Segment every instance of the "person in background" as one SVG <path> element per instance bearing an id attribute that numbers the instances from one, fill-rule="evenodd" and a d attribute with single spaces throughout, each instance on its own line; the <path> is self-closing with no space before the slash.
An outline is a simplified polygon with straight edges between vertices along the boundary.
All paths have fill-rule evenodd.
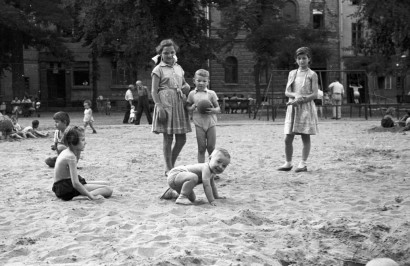
<path id="1" fill-rule="evenodd" d="M 128 89 L 126 92 L 125 96 L 126 106 L 126 110 L 124 115 L 123 122 L 124 124 L 128 124 L 129 120 L 130 113 L 131 107 L 133 104 L 134 97 L 133 95 L 135 91 L 135 86 L 132 84 L 131 83 L 128 87 Z"/>
<path id="2" fill-rule="evenodd" d="M 343 101 L 344 93 L 344 86 L 340 83 L 338 78 L 337 78 L 328 86 L 331 92 L 331 97 L 333 106 L 332 111 L 333 109 L 333 114 L 332 119 L 337 119 L 335 120 L 341 119 L 341 105 Z"/>
<path id="3" fill-rule="evenodd" d="M 138 99 L 138 104 L 137 102 L 135 125 L 139 125 L 140 123 L 141 117 L 143 112 L 144 112 L 147 118 L 148 122 L 148 124 L 152 124 L 152 118 L 149 106 L 149 92 L 147 87 L 143 85 L 142 81 L 138 80 L 137 82 L 136 80 L 136 92 Z"/>

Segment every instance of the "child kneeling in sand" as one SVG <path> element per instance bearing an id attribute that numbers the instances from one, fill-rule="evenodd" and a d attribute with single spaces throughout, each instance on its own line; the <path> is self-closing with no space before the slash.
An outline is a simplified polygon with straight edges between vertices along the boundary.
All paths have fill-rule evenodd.
<path id="1" fill-rule="evenodd" d="M 215 148 L 211 155 L 209 157 L 209 163 L 201 163 L 175 167 L 169 171 L 167 180 L 170 188 L 164 193 L 161 199 L 172 199 L 176 198 L 176 204 L 190 205 L 195 201 L 196 197 L 193 190 L 195 186 L 202 183 L 203 185 L 206 196 L 209 202 L 212 206 L 216 206 L 215 199 L 221 199 L 225 198 L 218 195 L 214 179 L 216 175 L 221 174 L 230 163 L 230 155 L 227 150 L 220 148 Z"/>
<path id="2" fill-rule="evenodd" d="M 85 135 L 84 128 L 78 127 L 68 127 L 64 134 L 64 142 L 68 148 L 61 152 L 56 161 L 54 175 L 54 182 L 52 190 L 56 195 L 57 197 L 67 201 L 77 196 L 82 195 L 86 196 L 92 200 L 99 199 L 103 197 L 109 197 L 113 194 L 113 189 L 107 186 L 108 182 L 98 181 L 86 182 L 82 177 L 77 174 L 77 158 L 79 158 L 81 153 L 85 147 Z"/>

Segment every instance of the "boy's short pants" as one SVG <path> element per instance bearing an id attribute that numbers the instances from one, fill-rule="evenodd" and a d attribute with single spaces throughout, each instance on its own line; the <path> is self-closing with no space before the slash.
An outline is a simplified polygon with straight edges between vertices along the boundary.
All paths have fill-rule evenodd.
<path id="1" fill-rule="evenodd" d="M 175 184 L 175 180 L 178 174 L 184 172 L 189 172 L 185 167 L 181 166 L 180 167 L 176 167 L 170 170 L 168 174 L 167 181 L 169 186 L 173 189 L 177 191 L 180 191 L 181 187 L 182 186 L 178 186 Z"/>
<path id="2" fill-rule="evenodd" d="M 52 190 L 56 195 L 57 197 L 62 199 L 66 201 L 70 200 L 75 197 L 81 195 L 81 193 L 79 192 L 73 187 L 71 179 L 63 179 L 53 184 Z M 84 178 L 82 178 L 79 174 L 78 177 L 81 184 L 87 184 Z"/>

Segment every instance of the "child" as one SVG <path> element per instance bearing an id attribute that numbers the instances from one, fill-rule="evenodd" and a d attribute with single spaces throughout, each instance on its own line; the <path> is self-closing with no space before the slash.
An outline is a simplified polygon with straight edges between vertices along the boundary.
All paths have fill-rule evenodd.
<path id="1" fill-rule="evenodd" d="M 404 127 L 406 126 L 406 122 L 409 117 L 410 119 L 410 109 L 407 109 L 406 112 L 406 114 L 401 117 L 398 122 L 399 126 Z"/>
<path id="2" fill-rule="evenodd" d="M 77 172 L 77 160 L 85 147 L 85 129 L 74 126 L 67 129 L 64 135 L 64 143 L 68 148 L 61 152 L 57 159 L 54 172 L 54 182 L 52 190 L 56 195 L 57 197 L 67 201 L 77 196 L 82 195 L 86 196 L 92 200 L 98 199 L 104 197 L 109 197 L 113 194 L 113 189 L 107 186 L 107 182 L 100 181 L 86 182 Z"/>
<path id="3" fill-rule="evenodd" d="M 39 126 L 39 121 L 37 120 L 33 120 L 32 122 L 32 126 L 28 126 L 26 127 L 21 131 L 26 135 L 27 139 L 29 137 L 35 138 L 40 137 L 46 137 L 49 135 L 48 132 L 44 133 L 37 130 L 37 129 Z"/>
<path id="4" fill-rule="evenodd" d="M 50 167 L 54 167 L 57 159 L 57 157 L 63 150 L 67 148 L 65 145 L 63 141 L 64 132 L 70 123 L 70 119 L 69 115 L 65 112 L 60 111 L 60 112 L 55 113 L 53 117 L 55 124 L 56 129 L 54 133 L 54 136 L 53 145 L 51 145 L 51 149 L 57 152 L 57 156 L 53 157 L 50 157 L 45 160 L 45 163 Z"/>
<path id="5" fill-rule="evenodd" d="M 13 124 L 13 131 L 11 135 L 10 136 L 14 138 L 20 139 L 25 138 L 27 138 L 26 134 L 23 132 L 23 128 L 18 123 L 18 117 L 14 115 L 10 117 Z"/>
<path id="6" fill-rule="evenodd" d="M 220 197 L 217 191 L 214 179 L 216 175 L 221 174 L 230 163 L 230 155 L 227 150 L 220 148 L 216 148 L 209 157 L 209 163 L 201 163 L 190 165 L 175 167 L 169 171 L 167 180 L 170 188 L 164 193 L 161 199 L 171 199 L 176 198 L 176 204 L 190 205 L 195 201 L 196 197 L 193 190 L 196 185 L 203 183 L 204 191 L 209 202 L 212 206 L 216 206 L 215 199 L 222 199 L 226 197 Z"/>
<path id="7" fill-rule="evenodd" d="M 318 131 L 317 123 L 318 123 L 317 111 L 313 100 L 317 98 L 318 90 L 318 75 L 308 67 L 311 60 L 311 56 L 310 49 L 306 47 L 300 47 L 295 54 L 295 58 L 299 68 L 290 72 L 286 86 L 285 95 L 290 98 L 287 107 L 284 130 L 285 136 L 285 151 L 286 159 L 285 164 L 278 168 L 279 171 L 289 171 L 292 169 L 293 143 L 295 135 L 301 135 L 303 144 L 302 159 L 295 171 L 296 172 L 307 172 L 307 167 L 306 162 L 310 152 L 311 144 L 310 135 L 315 135 Z"/>
<path id="8" fill-rule="evenodd" d="M 131 105 L 130 115 L 129 117 L 129 121 L 127 122 L 131 123 L 135 123 L 134 122 L 136 118 L 136 114 L 135 107 L 134 105 Z"/>
<path id="9" fill-rule="evenodd" d="M 217 118 L 216 113 L 220 113 L 220 107 L 218 103 L 218 97 L 214 91 L 207 89 L 209 82 L 209 71 L 202 69 L 196 71 L 194 79 L 195 89 L 189 93 L 187 101 L 187 107 L 188 111 L 193 111 L 193 121 L 195 125 L 198 150 L 198 163 L 205 163 L 205 152 L 208 151 L 209 156 L 213 152 L 216 142 L 216 128 Z M 208 108 L 207 114 L 202 114 L 195 109 L 199 101 L 204 99 L 209 99 L 214 108 Z"/>
<path id="10" fill-rule="evenodd" d="M 106 107 L 105 109 L 106 115 L 110 115 L 111 107 L 111 103 L 108 97 L 106 100 Z"/>
<path id="11" fill-rule="evenodd" d="M 95 134 L 97 133 L 93 126 L 94 118 L 93 120 L 91 105 L 91 101 L 89 100 L 85 100 L 84 103 L 84 109 L 85 107 L 84 114 L 84 120 L 83 118 L 84 126 L 85 130 L 88 124 L 89 125 L 93 131 L 92 133 Z"/>
<path id="12" fill-rule="evenodd" d="M 390 128 L 395 126 L 394 119 L 393 121 L 393 117 L 395 114 L 395 109 L 393 107 L 389 107 L 386 111 L 385 115 L 384 116 L 381 121 L 381 126 L 384 128 Z"/>

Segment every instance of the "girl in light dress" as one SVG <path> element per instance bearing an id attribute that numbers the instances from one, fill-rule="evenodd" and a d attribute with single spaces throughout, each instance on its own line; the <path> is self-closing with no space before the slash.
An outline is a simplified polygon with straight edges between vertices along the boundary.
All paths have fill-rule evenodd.
<path id="1" fill-rule="evenodd" d="M 286 115 L 284 128 L 285 140 L 285 151 L 286 159 L 285 164 L 278 168 L 279 171 L 290 171 L 293 167 L 292 161 L 293 151 L 293 142 L 295 135 L 301 135 L 303 144 L 302 155 L 302 159 L 295 170 L 295 172 L 307 172 L 307 161 L 311 147 L 310 135 L 314 135 L 318 133 L 318 122 L 317 111 L 313 100 L 317 98 L 318 90 L 318 75 L 308 67 L 311 62 L 311 53 L 309 48 L 305 47 L 302 47 L 296 50 L 295 58 L 299 68 L 291 71 L 288 78 L 285 94 L 289 99 Z"/>

